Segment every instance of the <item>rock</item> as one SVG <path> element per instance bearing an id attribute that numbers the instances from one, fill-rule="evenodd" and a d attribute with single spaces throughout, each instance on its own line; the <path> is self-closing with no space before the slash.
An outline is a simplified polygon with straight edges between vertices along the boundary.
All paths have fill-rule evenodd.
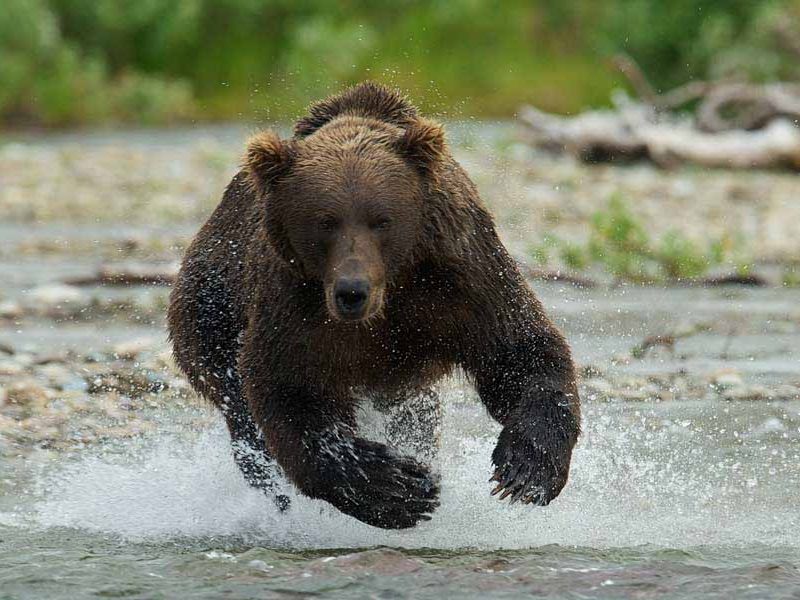
<path id="1" fill-rule="evenodd" d="M 631 357 L 626 354 L 615 354 L 611 359 L 611 364 L 614 366 L 627 365 L 631 363 Z"/>
<path id="2" fill-rule="evenodd" d="M 24 367 L 28 367 L 32 365 L 36 356 L 28 352 L 21 352 L 14 355 L 14 361 Z"/>
<path id="3" fill-rule="evenodd" d="M 142 369 L 135 370 L 131 369 L 126 369 L 90 377 L 87 381 L 88 385 L 87 391 L 92 394 L 115 392 L 134 398 L 140 397 L 146 394 L 154 394 L 166 390 L 169 386 L 168 382 L 156 374 Z"/>
<path id="4" fill-rule="evenodd" d="M 721 371 L 711 376 L 711 383 L 716 389 L 721 391 L 728 390 L 735 388 L 740 388 L 744 386 L 744 383 L 740 375 L 734 371 Z"/>
<path id="5" fill-rule="evenodd" d="M 800 386 L 795 386 L 787 384 L 778 386 L 774 391 L 774 395 L 779 399 L 784 400 L 800 400 Z"/>
<path id="6" fill-rule="evenodd" d="M 31 381 L 23 381 L 12 383 L 7 389 L 7 403 L 12 404 L 39 409 L 43 408 L 50 401 L 50 394 L 43 386 Z"/>
<path id="7" fill-rule="evenodd" d="M 87 391 L 88 385 L 83 377 L 74 373 L 75 372 L 62 364 L 54 363 L 49 363 L 36 368 L 37 373 L 47 379 L 51 386 L 64 391 Z"/>
<path id="8" fill-rule="evenodd" d="M 676 399 L 676 394 L 674 390 L 667 388 L 668 389 L 663 389 L 658 392 L 656 396 L 659 400 L 665 402 L 672 401 Z"/>
<path id="9" fill-rule="evenodd" d="M 61 284 L 50 284 L 37 287 L 31 290 L 28 297 L 32 301 L 48 307 L 55 307 L 63 305 L 78 304 L 85 300 L 84 295 L 78 287 Z"/>
<path id="10" fill-rule="evenodd" d="M 770 433 L 778 433 L 786 431 L 787 429 L 786 425 L 779 419 L 775 417 L 770 417 L 751 431 L 751 434 L 760 435 Z"/>
<path id="11" fill-rule="evenodd" d="M 741 386 L 723 390 L 722 394 L 724 399 L 732 401 L 737 400 L 764 400 L 771 399 L 771 395 L 769 390 L 762 386 L 747 386 L 741 385 Z"/>
<path id="12" fill-rule="evenodd" d="M 15 376 L 19 375 L 24 372 L 24 368 L 19 362 L 15 360 L 0 360 L 0 376 Z"/>
<path id="13" fill-rule="evenodd" d="M 16 319 L 21 317 L 24 313 L 22 306 L 18 303 L 14 301 L 4 301 L 0 303 L 0 318 L 5 319 Z"/>
<path id="14" fill-rule="evenodd" d="M 141 338 L 120 343 L 113 347 L 113 353 L 119 358 L 125 360 L 133 360 L 141 353 L 151 349 L 157 342 L 154 338 L 150 337 Z"/>
<path id="15" fill-rule="evenodd" d="M 42 286 L 32 290 L 28 298 L 28 306 L 25 312 L 31 312 L 35 315 L 53 318 L 69 318 L 87 309 L 92 303 L 91 299 L 85 295 L 76 287 L 59 284 Z"/>
<path id="16" fill-rule="evenodd" d="M 268 565 L 265 561 L 255 559 L 257 560 L 250 560 L 247 566 L 253 569 L 261 571 L 267 571 L 273 569 L 272 565 Z"/>
<path id="17" fill-rule="evenodd" d="M 617 392 L 618 396 L 623 400 L 628 401 L 642 401 L 647 399 L 648 397 L 646 390 L 642 389 L 622 389 Z"/>
<path id="18" fill-rule="evenodd" d="M 40 354 L 34 357 L 33 364 L 38 365 L 45 365 L 55 363 L 66 363 L 69 357 L 66 352 L 49 352 L 42 354 Z"/>
<path id="19" fill-rule="evenodd" d="M 97 364 L 102 363 L 110 359 L 104 352 L 94 351 L 82 356 L 85 363 Z"/>
<path id="20" fill-rule="evenodd" d="M 594 394 L 600 398 L 598 399 L 603 399 L 613 396 L 614 390 L 612 384 L 605 379 L 597 378 L 586 382 L 585 387 L 590 394 Z"/>

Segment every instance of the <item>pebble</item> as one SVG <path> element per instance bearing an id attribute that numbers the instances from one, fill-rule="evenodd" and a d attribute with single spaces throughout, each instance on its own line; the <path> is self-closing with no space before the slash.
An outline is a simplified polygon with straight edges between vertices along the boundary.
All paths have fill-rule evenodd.
<path id="1" fill-rule="evenodd" d="M 160 429 L 159 416 L 164 405 L 201 407 L 205 410 L 186 411 L 187 422 L 207 424 L 217 418 L 217 414 L 197 398 L 175 366 L 165 340 L 145 337 L 125 341 L 107 348 L 99 348 L 85 355 L 27 348 L 19 353 L 0 353 L 0 430 L 4 439 L 0 452 L 18 452 L 44 445 L 56 451 L 110 439 L 142 435 Z M 737 370 L 725 369 L 707 374 L 692 374 L 682 371 L 644 375 L 625 374 L 613 369 L 592 368 L 582 371 L 581 395 L 585 402 L 601 401 L 652 402 L 672 399 L 743 400 L 787 400 L 800 398 L 800 382 L 784 383 L 768 387 L 750 384 Z"/>
<path id="2" fill-rule="evenodd" d="M 719 390 L 730 390 L 734 388 L 743 388 L 744 383 L 740 374 L 733 371 L 722 371 L 711 376 L 711 383 Z"/>
<path id="3" fill-rule="evenodd" d="M 86 391 L 88 388 L 88 384 L 82 376 L 75 374 L 73 370 L 62 364 L 50 363 L 37 367 L 36 372 L 43 377 L 48 380 L 50 386 L 63 391 Z"/>
<path id="4" fill-rule="evenodd" d="M 723 390 L 722 396 L 727 400 L 765 400 L 770 399 L 770 391 L 765 387 L 756 385 L 750 386 L 741 385 L 741 386 L 731 388 Z"/>
<path id="5" fill-rule="evenodd" d="M 0 376 L 14 376 L 22 374 L 24 371 L 24 367 L 16 360 L 0 360 Z"/>
<path id="6" fill-rule="evenodd" d="M 23 307 L 18 302 L 12 301 L 4 301 L 0 303 L 0 318 L 5 319 L 16 319 L 21 317 L 24 313 Z"/>
<path id="7" fill-rule="evenodd" d="M 49 284 L 34 288 L 30 292 L 28 298 L 34 302 L 49 307 L 57 307 L 61 305 L 76 304 L 86 301 L 85 296 L 79 288 L 63 284 Z"/>
<path id="8" fill-rule="evenodd" d="M 113 348 L 113 354 L 122 359 L 129 360 L 135 359 L 141 353 L 149 350 L 157 345 L 158 341 L 151 337 L 144 337 L 138 339 L 132 340 L 117 344 Z"/>
<path id="9" fill-rule="evenodd" d="M 267 571 L 273 568 L 273 567 L 269 565 L 264 561 L 255 559 L 257 560 L 251 560 L 248 564 L 249 567 L 258 570 L 263 571 Z"/>
<path id="10" fill-rule="evenodd" d="M 32 381 L 18 381 L 10 384 L 7 389 L 7 403 L 39 409 L 43 409 L 50 399 L 50 394 L 46 388 Z"/>
<path id="11" fill-rule="evenodd" d="M 613 395 L 614 388 L 610 382 L 605 379 L 593 379 L 585 383 L 586 389 L 602 398 L 607 398 Z"/>

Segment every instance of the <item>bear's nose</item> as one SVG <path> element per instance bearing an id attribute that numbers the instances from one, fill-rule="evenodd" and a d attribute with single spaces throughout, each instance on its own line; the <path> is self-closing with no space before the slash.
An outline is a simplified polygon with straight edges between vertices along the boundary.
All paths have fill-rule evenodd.
<path id="1" fill-rule="evenodd" d="M 362 315 L 366 306 L 369 295 L 370 286 L 368 281 L 361 279 L 347 279 L 343 278 L 336 281 L 334 288 L 334 296 L 336 308 L 342 317 L 349 318 L 357 318 Z"/>

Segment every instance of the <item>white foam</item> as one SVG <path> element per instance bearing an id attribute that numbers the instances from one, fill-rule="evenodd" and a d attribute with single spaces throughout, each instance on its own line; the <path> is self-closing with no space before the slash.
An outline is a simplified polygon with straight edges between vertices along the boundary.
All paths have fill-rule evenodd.
<path id="1" fill-rule="evenodd" d="M 43 497 L 35 509 L 35 521 L 42 527 L 73 527 L 136 540 L 150 540 L 226 536 L 243 537 L 261 545 L 300 548 L 359 547 L 377 545 L 448 548 L 520 548 L 554 544 L 600 547 L 615 547 L 648 544 L 677 548 L 708 544 L 798 544 L 798 510 L 792 506 L 769 501 L 769 483 L 753 485 L 735 454 L 711 466 L 704 450 L 692 457 L 696 436 L 689 435 L 683 442 L 668 425 L 657 432 L 607 405 L 591 407 L 584 419 L 588 426 L 575 454 L 571 481 L 560 497 L 548 507 L 510 506 L 489 496 L 490 455 L 497 432 L 479 406 L 451 403 L 446 410 L 441 461 L 442 485 L 441 505 L 431 521 L 406 531 L 385 531 L 369 527 L 334 510 L 325 503 L 293 495 L 291 509 L 283 515 L 257 491 L 247 487 L 231 459 L 228 436 L 221 424 L 196 438 L 166 435 L 148 448 L 110 456 L 87 456 L 42 480 Z M 767 494 L 765 502 L 754 502 L 757 493 Z"/>

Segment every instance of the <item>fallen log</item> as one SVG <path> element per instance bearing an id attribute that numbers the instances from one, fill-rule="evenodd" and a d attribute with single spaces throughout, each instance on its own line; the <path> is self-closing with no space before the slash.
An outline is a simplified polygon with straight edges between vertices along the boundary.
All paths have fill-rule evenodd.
<path id="1" fill-rule="evenodd" d="M 587 162 L 622 162 L 645 158 L 667 168 L 686 163 L 709 167 L 736 168 L 783 168 L 800 169 L 800 130 L 791 122 L 785 119 L 774 120 L 762 129 L 751 131 L 738 130 L 711 133 L 695 130 L 690 120 L 677 118 L 660 118 L 646 109 L 623 108 L 618 111 L 589 111 L 573 117 L 564 117 L 545 113 L 527 105 L 519 110 L 519 119 L 527 131 L 531 143 L 541 148 L 567 152 Z"/>
<path id="2" fill-rule="evenodd" d="M 533 267 L 518 259 L 517 264 L 521 273 L 526 279 L 544 281 L 568 283 L 580 288 L 593 288 L 598 286 L 597 282 L 589 278 L 574 274 L 566 273 L 560 270 L 549 270 Z"/>
<path id="3" fill-rule="evenodd" d="M 621 54 L 612 59 L 613 64 L 627 79 L 640 98 L 636 102 L 619 93 L 612 97 L 613 109 L 589 111 L 569 117 L 548 114 L 527 105 L 519 110 L 519 118 L 532 144 L 544 149 L 571 154 L 586 162 L 626 162 L 647 159 L 663 167 L 671 167 L 684 163 L 714 168 L 758 169 L 779 168 L 800 169 L 800 84 L 781 82 L 759 85 L 734 80 L 694 81 L 664 93 L 656 90 L 636 62 L 629 55 Z M 793 43 L 800 49 L 800 38 L 790 36 L 786 30 L 782 32 L 786 44 Z M 687 107 L 694 108 L 694 114 L 679 111 Z"/>
<path id="4" fill-rule="evenodd" d="M 647 336 L 638 344 L 631 349 L 631 357 L 637 359 L 643 359 L 651 349 L 661 347 L 666 348 L 670 353 L 674 353 L 676 344 L 678 340 L 685 339 L 710 330 L 710 326 L 706 323 L 696 323 L 680 330 L 663 334 L 659 334 Z"/>
<path id="5" fill-rule="evenodd" d="M 771 285 L 769 279 L 757 274 L 742 274 L 734 273 L 732 274 L 712 276 L 687 281 L 688 286 L 707 287 L 719 287 L 731 285 L 754 287 L 767 287 Z"/>
<path id="6" fill-rule="evenodd" d="M 777 119 L 784 119 L 796 124 L 800 119 L 800 85 L 785 83 L 758 85 L 738 83 L 711 86 L 696 110 L 696 127 L 702 131 L 709 132 L 718 132 L 741 129 L 752 130 L 763 128 Z"/>
<path id="7" fill-rule="evenodd" d="M 780 82 L 759 85 L 728 79 L 713 81 L 693 81 L 667 92 L 658 93 L 634 59 L 626 54 L 618 54 L 611 59 L 613 64 L 627 79 L 643 104 L 652 107 L 659 113 L 677 110 L 691 102 L 699 100 L 695 113 L 695 127 L 704 132 L 717 132 L 741 129 L 750 130 L 763 128 L 776 119 L 787 119 L 797 125 L 800 120 L 800 84 Z M 775 33 L 785 37 L 785 44 L 793 43 L 800 50 L 800 39 L 787 37 L 790 32 L 784 28 Z"/>
<path id="8" fill-rule="evenodd" d="M 582 113 L 573 117 L 565 117 L 546 113 L 530 106 L 525 106 L 520 109 L 518 118 L 527 129 L 533 144 L 543 149 L 558 152 L 567 152 L 587 162 L 598 162 L 631 161 L 649 157 L 646 143 L 637 132 L 637 127 L 621 114 L 610 111 L 591 111 Z"/>
<path id="9" fill-rule="evenodd" d="M 178 268 L 177 264 L 159 265 L 145 265 L 128 264 L 124 265 L 102 265 L 94 275 L 72 278 L 64 281 L 66 285 L 81 286 L 101 285 L 113 286 L 161 285 L 165 286 L 172 285 L 176 280 Z"/>

